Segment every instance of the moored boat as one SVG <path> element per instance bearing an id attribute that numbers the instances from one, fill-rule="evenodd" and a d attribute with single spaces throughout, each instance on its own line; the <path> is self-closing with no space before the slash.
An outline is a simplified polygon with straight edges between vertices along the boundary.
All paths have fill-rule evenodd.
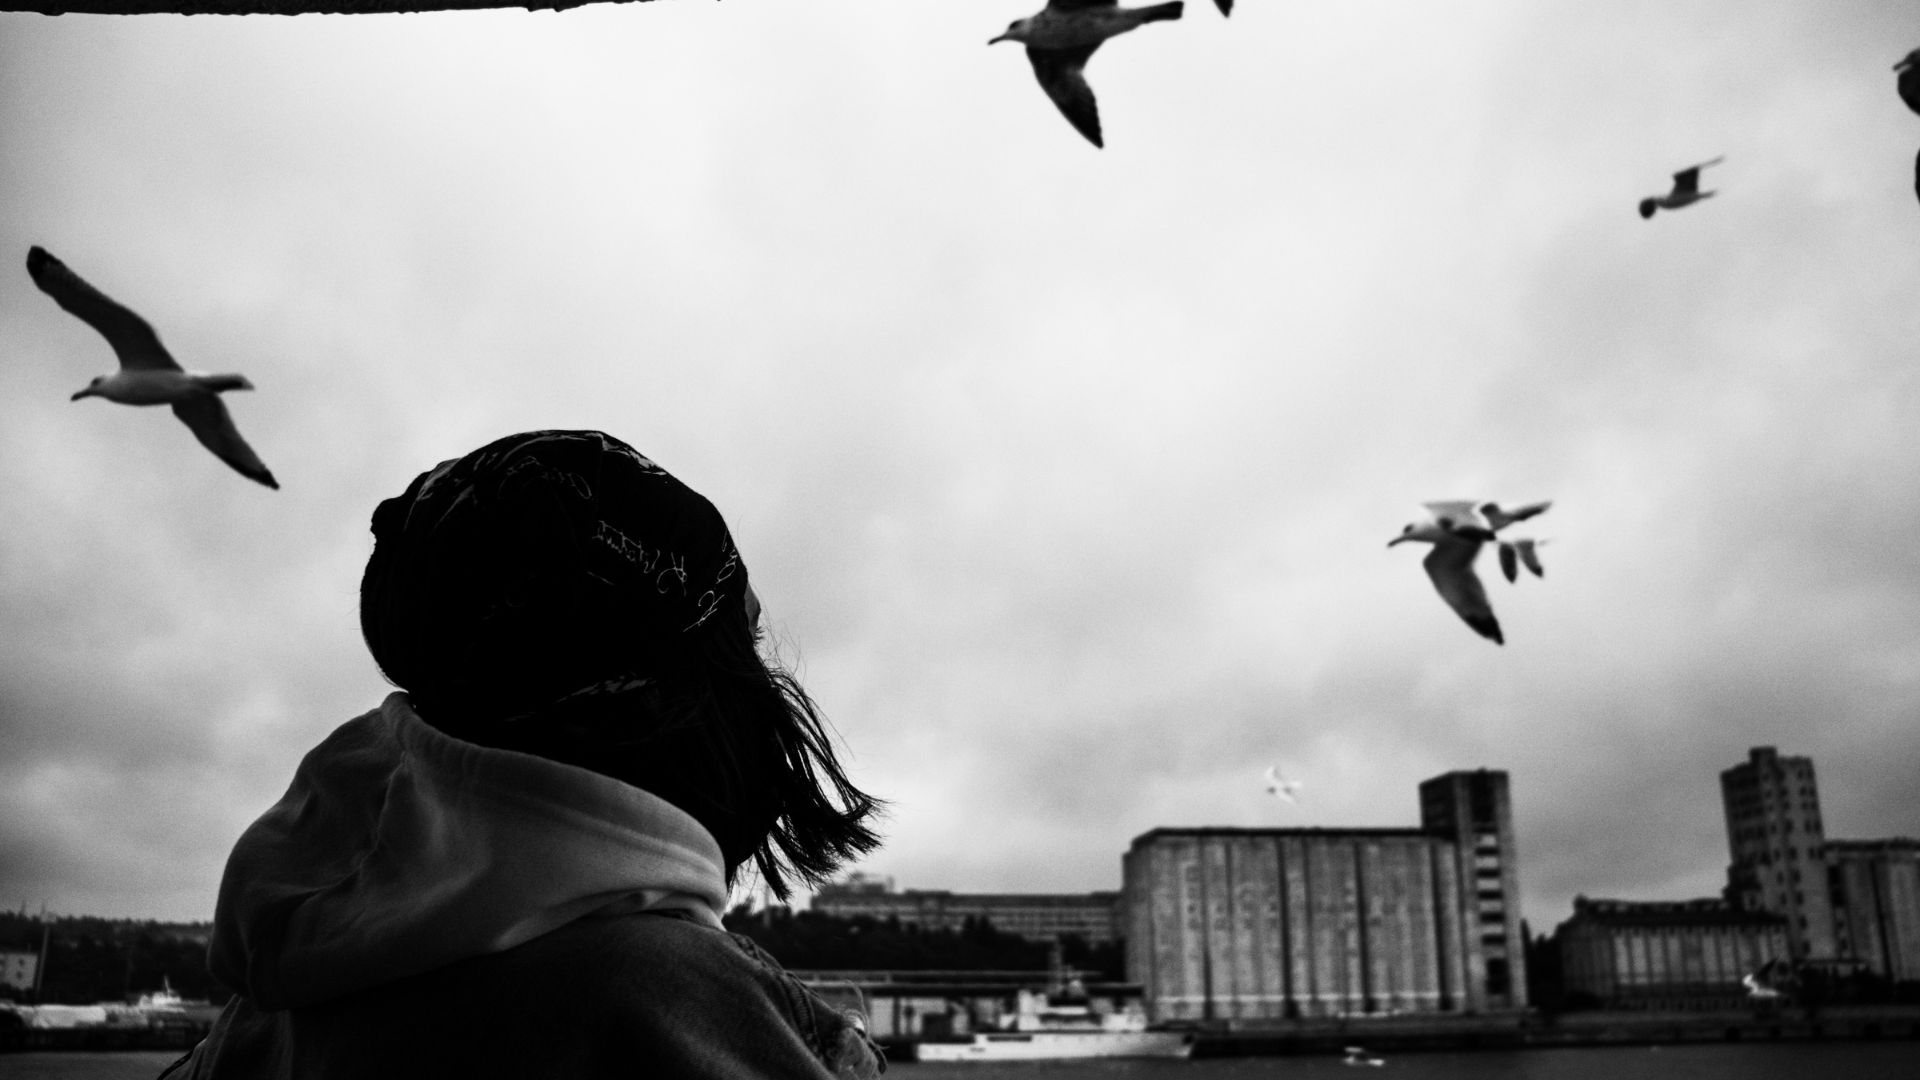
<path id="1" fill-rule="evenodd" d="M 1070 990 L 1054 997 L 1031 991 L 1021 991 L 1010 1022 L 998 1029 L 979 1031 L 954 1039 L 923 1040 L 915 1044 L 914 1057 L 923 1062 L 1048 1060 L 1090 1058 L 1187 1058 L 1193 1052 L 1194 1036 L 1189 1032 L 1149 1030 L 1144 1014 L 1138 1011 L 1095 1013 L 1082 993 L 1076 995 Z"/>

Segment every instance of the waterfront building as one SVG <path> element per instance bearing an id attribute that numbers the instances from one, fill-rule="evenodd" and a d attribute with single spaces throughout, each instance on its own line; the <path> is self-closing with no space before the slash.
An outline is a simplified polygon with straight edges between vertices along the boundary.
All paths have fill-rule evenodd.
<path id="1" fill-rule="evenodd" d="M 1259 1021 L 1309 1017 L 1498 1011 L 1525 1007 L 1525 984 L 1512 969 L 1520 953 L 1515 859 L 1506 773 L 1484 770 L 1438 777 L 1421 785 L 1422 829 L 1342 829 L 1158 828 L 1135 838 L 1123 861 L 1128 979 L 1140 984 L 1148 1015 L 1156 1021 L 1191 1020 Z"/>
<path id="2" fill-rule="evenodd" d="M 1861 961 L 1869 971 L 1895 982 L 1920 981 L 1920 841 L 1906 838 L 1860 841 L 1828 841 L 1825 846 L 1828 887 L 1834 910 L 1836 944 L 1841 956 Z"/>
<path id="3" fill-rule="evenodd" d="M 1483 973 L 1487 1001 L 1474 1003 L 1476 1008 L 1504 1008 L 1525 1006 L 1524 938 L 1518 906 L 1519 891 L 1511 809 L 1506 773 L 1484 770 L 1452 772 L 1420 784 L 1422 830 L 1451 840 L 1470 931 L 1461 939 L 1468 970 Z"/>
<path id="4" fill-rule="evenodd" d="M 1799 962 L 1836 959 L 1835 922 L 1824 852 L 1825 841 L 1813 764 L 1809 758 L 1780 756 L 1774 747 L 1752 747 L 1748 761 L 1723 771 L 1720 775 L 1731 856 L 1725 898 L 1743 910 L 1783 915 L 1793 958 Z"/>
<path id="5" fill-rule="evenodd" d="M 1589 996 L 1592 1004 L 1614 1009 L 1707 1010 L 1744 1007 L 1749 1001 L 1749 990 L 1742 980 L 1771 961 L 1791 956 L 1786 918 L 1712 898 L 1672 902 L 1636 902 L 1576 897 L 1573 916 L 1556 928 L 1553 941 L 1560 954 L 1562 989 L 1569 995 Z"/>
<path id="6" fill-rule="evenodd" d="M 844 882 L 824 886 L 814 895 L 810 906 L 813 911 L 842 918 L 869 917 L 934 930 L 957 930 L 970 918 L 988 922 L 997 930 L 1037 941 L 1052 941 L 1072 934 L 1091 944 L 1111 943 L 1119 936 L 1118 891 L 1071 894 L 959 893 L 942 890 L 894 890 L 892 880 L 854 873 Z"/>

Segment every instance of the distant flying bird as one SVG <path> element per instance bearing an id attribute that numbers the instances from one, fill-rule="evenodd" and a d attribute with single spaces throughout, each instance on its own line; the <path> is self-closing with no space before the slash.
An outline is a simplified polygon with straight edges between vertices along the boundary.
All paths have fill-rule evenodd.
<path id="1" fill-rule="evenodd" d="M 1893 70 L 1900 73 L 1897 83 L 1897 92 L 1909 108 L 1920 115 L 1920 49 L 1916 49 L 1894 66 Z"/>
<path id="2" fill-rule="evenodd" d="M 1269 766 L 1265 774 L 1268 794 L 1276 796 L 1290 803 L 1297 802 L 1297 793 L 1303 786 L 1302 782 L 1284 779 L 1275 766 Z"/>
<path id="3" fill-rule="evenodd" d="M 1498 644 L 1504 644 L 1502 633 L 1473 565 L 1483 543 L 1494 538 L 1492 531 L 1479 521 L 1469 501 L 1425 503 L 1433 517 L 1430 522 L 1407 524 L 1400 535 L 1389 541 L 1388 547 L 1407 541 L 1419 541 L 1433 544 L 1433 550 L 1423 559 L 1423 566 L 1440 596 L 1474 631 Z"/>
<path id="4" fill-rule="evenodd" d="M 71 395 L 73 402 L 92 395 L 129 405 L 170 404 L 175 415 L 188 426 L 200 443 L 241 474 L 276 490 L 279 486 L 271 473 L 238 432 L 218 394 L 223 391 L 254 389 L 248 379 L 236 374 L 216 375 L 183 371 L 160 342 L 152 327 L 138 314 L 107 297 L 42 248 L 33 245 L 27 256 L 27 269 L 36 286 L 107 339 L 119 359 L 120 371 L 93 378 L 87 387 Z"/>
<path id="5" fill-rule="evenodd" d="M 1120 8 L 1114 0 L 1049 0 L 1048 6 L 1032 16 L 1012 22 L 1005 32 L 987 42 L 1014 41 L 1023 43 L 1039 84 L 1074 128 L 1097 147 L 1104 147 L 1095 97 L 1082 71 L 1093 52 L 1107 39 L 1132 30 L 1145 23 L 1180 18 L 1184 7 L 1181 0 L 1140 8 Z"/>
<path id="6" fill-rule="evenodd" d="M 1703 192 L 1699 190 L 1699 175 L 1701 169 L 1721 162 L 1725 157 L 1718 157 L 1673 173 L 1674 185 L 1669 195 L 1644 198 L 1639 205 L 1639 212 L 1643 219 L 1650 219 L 1658 208 L 1675 210 L 1712 196 L 1716 193 L 1710 190 Z"/>
<path id="7" fill-rule="evenodd" d="M 1518 574 L 1517 560 L 1537 577 L 1544 577 L 1544 572 L 1537 554 L 1537 547 L 1547 542 L 1530 538 L 1524 538 L 1511 541 L 1499 541 L 1498 554 L 1501 568 L 1508 582 L 1516 582 Z"/>
<path id="8" fill-rule="evenodd" d="M 1798 980 L 1792 966 L 1784 958 L 1776 957 L 1766 961 L 1755 971 L 1742 977 L 1742 983 L 1747 989 L 1750 998 L 1759 1000 L 1780 999 L 1788 996 L 1798 988 Z"/>

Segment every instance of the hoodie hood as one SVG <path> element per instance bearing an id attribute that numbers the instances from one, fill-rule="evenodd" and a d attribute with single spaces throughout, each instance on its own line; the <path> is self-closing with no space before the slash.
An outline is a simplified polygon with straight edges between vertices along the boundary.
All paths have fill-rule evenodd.
<path id="1" fill-rule="evenodd" d="M 379 708 L 341 726 L 304 758 L 285 796 L 245 831 L 229 857 L 219 894 L 210 958 L 212 973 L 225 985 L 267 1011 L 311 1005 L 470 957 L 504 951 L 581 917 L 673 908 L 717 929 L 728 893 L 719 845 L 694 818 L 656 795 L 586 769 L 451 738 L 420 719 L 403 693 L 394 693 Z"/>

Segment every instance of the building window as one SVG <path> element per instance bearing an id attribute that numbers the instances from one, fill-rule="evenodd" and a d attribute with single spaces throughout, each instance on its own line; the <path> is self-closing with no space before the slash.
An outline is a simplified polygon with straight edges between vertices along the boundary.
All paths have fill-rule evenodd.
<path id="1" fill-rule="evenodd" d="M 1510 992 L 1511 986 L 1510 969 L 1507 961 L 1503 959 L 1490 959 L 1487 963 L 1486 987 L 1489 994 L 1505 995 Z"/>

